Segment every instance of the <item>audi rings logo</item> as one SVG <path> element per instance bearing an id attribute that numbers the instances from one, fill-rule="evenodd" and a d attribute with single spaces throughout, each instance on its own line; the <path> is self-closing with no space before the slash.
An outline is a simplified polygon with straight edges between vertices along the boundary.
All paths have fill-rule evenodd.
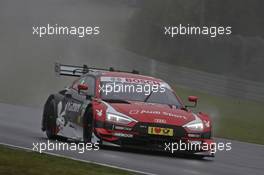
<path id="1" fill-rule="evenodd" d="M 154 119 L 154 122 L 157 123 L 166 123 L 168 122 L 164 119 Z"/>

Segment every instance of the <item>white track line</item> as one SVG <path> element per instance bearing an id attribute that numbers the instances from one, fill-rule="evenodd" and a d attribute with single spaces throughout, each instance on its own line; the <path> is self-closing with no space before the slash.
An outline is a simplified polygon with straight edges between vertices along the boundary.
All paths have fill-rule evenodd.
<path id="1" fill-rule="evenodd" d="M 45 154 L 54 156 L 68 159 L 77 161 L 81 162 L 90 163 L 103 166 L 107 167 L 112 168 L 118 169 L 131 172 L 140 174 L 149 175 L 157 175 L 155 174 L 141 171 L 125 168 L 121 167 L 108 164 L 101 163 L 97 162 L 91 161 L 75 158 L 68 156 L 58 154 L 54 153 L 47 152 L 43 152 L 39 154 Z M 26 147 L 18 146 L 10 144 L 0 142 L 0 145 L 2 145 L 15 148 L 26 150 L 32 152 L 36 152 L 31 149 Z"/>

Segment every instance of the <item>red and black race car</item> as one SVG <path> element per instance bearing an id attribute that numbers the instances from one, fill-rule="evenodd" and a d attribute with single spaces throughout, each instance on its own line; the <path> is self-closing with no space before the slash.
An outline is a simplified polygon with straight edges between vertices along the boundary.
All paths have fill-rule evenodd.
<path id="1" fill-rule="evenodd" d="M 153 150 L 153 149 L 170 151 L 172 149 L 182 151 L 177 143 L 185 144 L 185 152 L 207 156 L 213 156 L 211 145 L 214 143 L 211 137 L 212 129 L 211 118 L 206 114 L 201 112 L 196 114 L 189 110 L 190 106 L 186 106 L 167 83 L 159 79 L 147 76 L 139 75 L 138 71 L 129 72 L 117 71 L 112 68 L 108 70 L 104 69 L 90 68 L 86 66 L 76 66 L 56 64 L 55 71 L 60 75 L 78 77 L 70 86 L 56 94 L 49 95 L 44 107 L 42 122 L 42 130 L 46 132 L 48 138 L 53 139 L 59 137 L 63 137 L 80 141 L 95 143 L 102 145 L 107 145 L 125 147 L 136 147 Z M 197 97 L 193 96 L 189 96 L 189 101 L 194 103 L 193 108 L 197 103 Z M 191 149 L 195 146 L 196 149 Z M 192 146 L 186 146 L 187 144 Z"/>

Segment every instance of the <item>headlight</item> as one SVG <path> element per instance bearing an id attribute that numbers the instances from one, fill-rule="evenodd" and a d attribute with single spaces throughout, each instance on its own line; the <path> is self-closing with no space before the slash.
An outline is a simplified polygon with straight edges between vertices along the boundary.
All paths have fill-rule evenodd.
<path id="1" fill-rule="evenodd" d="M 118 115 L 110 113 L 107 113 L 106 120 L 110 122 L 122 124 L 129 124 L 130 122 L 137 121 L 129 117 L 123 116 Z"/>
<path id="2" fill-rule="evenodd" d="M 202 122 L 198 121 L 200 122 L 191 122 L 183 126 L 193 131 L 203 131 L 204 127 Z"/>

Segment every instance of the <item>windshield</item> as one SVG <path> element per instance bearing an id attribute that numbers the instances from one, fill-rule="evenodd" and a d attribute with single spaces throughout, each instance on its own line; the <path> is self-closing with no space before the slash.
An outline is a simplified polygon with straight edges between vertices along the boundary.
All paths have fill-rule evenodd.
<path id="1" fill-rule="evenodd" d="M 181 104 L 175 95 L 172 90 L 165 86 L 158 86 L 143 84 L 125 83 L 101 82 L 100 87 L 101 91 L 100 89 L 101 98 L 105 100 L 119 100 L 136 101 L 152 103 L 164 104 L 176 106 L 177 108 L 181 108 L 182 106 Z"/>

